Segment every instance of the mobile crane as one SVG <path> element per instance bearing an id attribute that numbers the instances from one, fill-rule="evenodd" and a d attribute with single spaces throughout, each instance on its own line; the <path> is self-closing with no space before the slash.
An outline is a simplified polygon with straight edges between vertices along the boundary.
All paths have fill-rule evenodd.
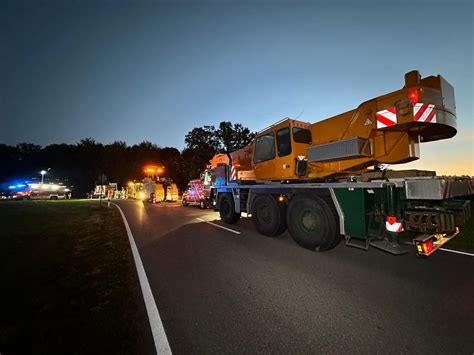
<path id="1" fill-rule="evenodd" d="M 380 169 L 381 164 L 400 164 L 419 159 L 419 144 L 453 137 L 456 133 L 456 114 L 453 88 L 441 75 L 422 78 L 417 70 L 405 74 L 405 85 L 400 89 L 364 102 L 355 109 L 312 124 L 287 118 L 257 133 L 252 144 L 234 152 L 216 155 L 211 161 L 209 172 L 212 180 L 211 201 L 224 223 L 235 224 L 243 212 L 251 216 L 258 231 L 265 236 L 275 237 L 287 230 L 294 240 L 302 247 L 322 251 L 335 247 L 343 236 L 347 245 L 367 250 L 371 245 L 393 254 L 405 254 L 407 250 L 400 243 L 414 244 L 418 255 L 428 256 L 456 235 L 470 216 L 469 201 L 453 199 L 474 194 L 474 180 L 469 177 L 438 177 L 435 172 L 417 170 L 391 171 Z"/>

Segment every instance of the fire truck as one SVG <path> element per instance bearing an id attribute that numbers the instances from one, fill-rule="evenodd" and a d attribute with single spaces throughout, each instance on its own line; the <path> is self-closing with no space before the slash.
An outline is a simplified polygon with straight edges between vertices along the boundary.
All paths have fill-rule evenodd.
<path id="1" fill-rule="evenodd" d="M 343 238 L 346 245 L 367 250 L 371 246 L 396 255 L 408 252 L 406 244 L 414 246 L 417 255 L 428 256 L 456 235 L 470 217 L 470 205 L 462 197 L 473 194 L 474 186 L 472 177 L 439 177 L 432 171 L 411 170 L 393 171 L 382 168 L 388 164 L 401 164 L 419 159 L 419 144 L 450 138 L 456 134 L 456 113 L 453 87 L 440 75 L 422 78 L 417 70 L 405 74 L 404 86 L 400 89 L 364 102 L 354 109 L 315 123 L 309 123 L 287 118 L 259 132 L 251 144 L 235 152 L 214 157 L 209 172 L 212 182 L 211 200 L 222 220 L 229 224 L 236 223 L 244 212 L 251 217 L 258 232 L 269 237 L 276 237 L 287 230 L 293 239 L 302 247 L 323 252 L 334 248 Z"/>

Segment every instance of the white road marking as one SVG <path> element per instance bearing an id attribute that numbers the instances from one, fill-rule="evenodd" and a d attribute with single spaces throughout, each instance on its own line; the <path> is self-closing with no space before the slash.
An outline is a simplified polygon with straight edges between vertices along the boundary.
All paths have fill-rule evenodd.
<path id="1" fill-rule="evenodd" d="M 241 232 L 225 227 L 212 222 L 210 222 L 200 218 L 196 218 L 196 219 L 206 223 L 214 226 L 231 232 L 237 234 L 241 234 Z"/>
<path id="2" fill-rule="evenodd" d="M 468 256 L 474 257 L 474 254 L 473 253 L 469 253 L 455 250 L 442 248 L 440 248 L 438 249 L 446 252 L 450 252 L 458 254 L 460 254 Z"/>
<path id="3" fill-rule="evenodd" d="M 127 233 L 131 247 L 134 260 L 138 275 L 142 293 L 144 300 L 154 341 L 157 354 L 172 354 L 160 316 L 148 281 L 134 238 L 126 218 L 121 208 L 117 204 L 113 203 L 112 204 L 117 207 L 122 217 Z"/>
<path id="4" fill-rule="evenodd" d="M 437 250 L 459 254 L 460 254 L 468 256 L 474 257 L 474 254 L 460 251 L 452 249 L 440 248 Z M 411 242 L 401 242 L 399 243 L 406 245 L 410 245 L 412 246 L 415 245 Z"/>

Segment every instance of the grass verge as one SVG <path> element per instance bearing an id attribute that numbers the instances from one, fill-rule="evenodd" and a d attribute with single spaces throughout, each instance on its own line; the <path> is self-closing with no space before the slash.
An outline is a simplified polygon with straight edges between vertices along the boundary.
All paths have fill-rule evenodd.
<path id="1" fill-rule="evenodd" d="M 2 289 L 0 293 L 0 354 L 19 353 L 115 353 L 124 354 L 149 353 L 152 348 L 151 335 L 131 252 L 126 233 L 120 214 L 115 207 L 100 206 L 94 201 L 24 201 L 0 203 L 0 248 Z"/>
<path id="2" fill-rule="evenodd" d="M 474 216 L 472 213 L 474 209 L 471 201 L 471 218 L 467 223 L 461 230 L 460 234 L 454 238 L 445 245 L 446 248 L 458 250 L 467 252 L 474 253 Z"/>

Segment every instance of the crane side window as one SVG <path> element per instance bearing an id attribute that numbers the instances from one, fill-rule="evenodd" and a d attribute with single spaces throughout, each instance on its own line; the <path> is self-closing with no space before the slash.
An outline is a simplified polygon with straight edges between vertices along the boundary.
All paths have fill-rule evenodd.
<path id="1" fill-rule="evenodd" d="M 305 128 L 293 127 L 293 138 L 295 142 L 300 143 L 311 144 L 312 140 L 311 131 Z"/>
<path id="2" fill-rule="evenodd" d="M 274 132 L 261 136 L 256 139 L 254 159 L 254 163 L 258 163 L 273 159 L 275 157 L 275 153 Z"/>
<path id="3" fill-rule="evenodd" d="M 290 131 L 289 127 L 287 127 L 277 131 L 277 138 L 278 156 L 281 157 L 289 155 L 291 152 L 291 144 Z"/>

